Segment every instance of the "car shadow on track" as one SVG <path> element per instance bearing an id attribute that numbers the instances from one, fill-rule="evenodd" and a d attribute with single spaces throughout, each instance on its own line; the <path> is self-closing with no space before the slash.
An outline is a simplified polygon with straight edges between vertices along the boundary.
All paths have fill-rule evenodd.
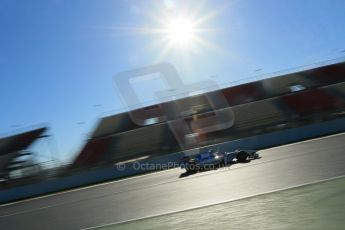
<path id="1" fill-rule="evenodd" d="M 180 174 L 179 178 L 182 178 L 190 176 L 196 174 L 209 171 L 216 170 L 223 168 L 228 168 L 232 166 L 232 165 L 241 164 L 246 164 L 252 161 L 249 159 L 243 162 L 240 162 L 234 161 L 228 164 L 224 164 L 215 165 L 214 167 L 210 167 L 205 169 L 201 169 L 197 171 L 189 172 L 186 171 Z"/>

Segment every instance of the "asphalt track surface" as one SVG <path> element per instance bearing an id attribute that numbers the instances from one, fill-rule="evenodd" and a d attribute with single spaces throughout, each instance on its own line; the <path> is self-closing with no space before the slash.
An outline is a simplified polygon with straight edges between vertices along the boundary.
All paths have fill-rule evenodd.
<path id="1" fill-rule="evenodd" d="M 345 175 L 345 133 L 260 151 L 261 158 L 247 163 L 236 164 L 216 170 L 208 171 L 182 177 L 183 169 L 174 169 L 84 188 L 0 206 L 0 229 L 74 229 L 91 228 L 104 225 L 180 211 L 238 199 L 301 185 L 340 176 Z"/>

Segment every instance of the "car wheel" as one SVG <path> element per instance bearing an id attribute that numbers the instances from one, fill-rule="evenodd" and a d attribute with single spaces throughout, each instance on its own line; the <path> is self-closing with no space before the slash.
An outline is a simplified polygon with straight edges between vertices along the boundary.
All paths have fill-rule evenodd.
<path id="1" fill-rule="evenodd" d="M 238 162 L 245 162 L 247 160 L 248 156 L 248 155 L 245 151 L 241 151 L 237 154 L 237 158 L 236 156 Z"/>
<path id="2" fill-rule="evenodd" d="M 188 163 L 190 164 L 186 165 L 186 171 L 189 173 L 193 173 L 197 171 L 197 168 L 195 163 Z"/>

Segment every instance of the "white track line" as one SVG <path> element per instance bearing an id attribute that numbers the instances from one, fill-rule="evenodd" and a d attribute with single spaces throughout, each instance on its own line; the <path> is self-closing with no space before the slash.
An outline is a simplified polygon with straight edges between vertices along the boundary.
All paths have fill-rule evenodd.
<path id="1" fill-rule="evenodd" d="M 80 188 L 76 188 L 67 190 L 68 191 L 55 192 L 51 194 L 39 196 L 38 197 L 30 198 L 18 201 L 16 201 L 0 205 L 0 208 L 3 207 L 17 204 L 46 198 L 56 196 L 62 195 L 68 193 L 70 193 L 87 189 L 97 187 L 106 185 L 116 183 L 122 182 L 128 180 L 135 179 L 143 177 L 153 175 L 151 174 L 159 175 L 157 174 L 162 174 L 170 170 L 176 169 L 177 168 L 174 168 L 165 170 L 162 171 L 154 172 L 136 176 L 134 176 L 122 179 L 114 179 L 114 181 L 106 182 L 93 185 L 84 186 Z"/>
<path id="2" fill-rule="evenodd" d="M 100 228 L 118 224 L 122 224 L 130 222 L 142 220 L 161 216 L 174 214 L 187 211 L 191 211 L 197 209 L 209 207 L 213 206 L 230 202 L 232 202 L 255 197 L 273 193 L 287 190 L 302 187 L 319 183 L 331 181 L 336 179 L 345 178 L 345 175 L 340 175 L 342 176 L 337 176 L 329 178 L 301 184 L 287 187 L 279 189 L 271 190 L 266 192 L 254 194 L 254 195 L 245 196 L 233 199 L 230 199 L 219 202 L 217 202 L 210 204 L 192 207 L 191 208 L 175 211 L 162 213 L 157 215 L 151 215 L 135 219 L 131 219 L 124 221 L 115 222 L 91 227 L 83 228 L 80 230 L 86 230 Z"/>

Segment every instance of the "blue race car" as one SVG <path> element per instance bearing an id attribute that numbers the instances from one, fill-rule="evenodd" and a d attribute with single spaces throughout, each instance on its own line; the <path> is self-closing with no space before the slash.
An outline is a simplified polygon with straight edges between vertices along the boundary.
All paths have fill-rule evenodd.
<path id="1" fill-rule="evenodd" d="M 180 167 L 186 169 L 188 173 L 196 172 L 202 169 L 212 169 L 220 165 L 226 165 L 230 163 L 235 159 L 239 162 L 245 162 L 249 159 L 256 159 L 260 157 L 256 150 L 236 150 L 232 152 L 222 152 L 214 151 L 214 149 L 209 149 L 208 151 L 200 153 L 192 157 L 187 156 L 181 159 L 180 163 Z"/>

